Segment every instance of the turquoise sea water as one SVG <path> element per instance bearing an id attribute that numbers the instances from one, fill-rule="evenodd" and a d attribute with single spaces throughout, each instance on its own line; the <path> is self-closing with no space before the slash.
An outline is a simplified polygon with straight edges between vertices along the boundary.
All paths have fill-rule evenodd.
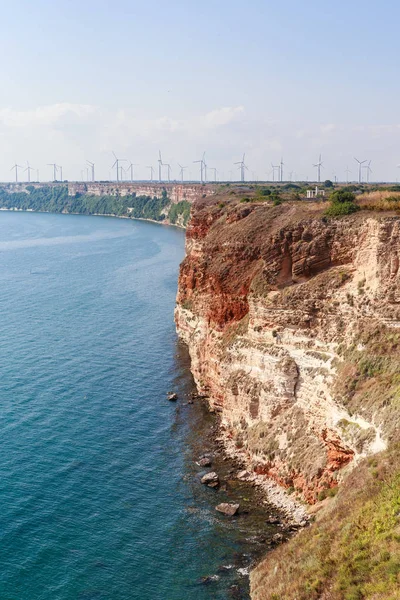
<path id="1" fill-rule="evenodd" d="M 174 330 L 173 313 L 179 264 L 184 254 L 184 231 L 142 222 L 95 217 L 0 212 L 0 417 L 0 600 L 198 600 L 229 597 L 229 581 L 222 576 L 208 585 L 199 585 L 199 578 L 216 573 L 221 564 L 229 565 L 235 553 L 243 552 L 240 528 L 216 514 L 214 493 L 200 485 L 193 455 L 202 448 L 201 436 L 208 418 L 202 408 L 166 402 L 166 392 L 172 388 L 182 397 L 192 389 L 186 350 L 179 344 Z"/>

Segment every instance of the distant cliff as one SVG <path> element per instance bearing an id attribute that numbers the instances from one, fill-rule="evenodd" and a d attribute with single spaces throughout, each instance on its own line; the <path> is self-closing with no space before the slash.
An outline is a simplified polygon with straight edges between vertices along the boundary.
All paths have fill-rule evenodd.
<path id="1" fill-rule="evenodd" d="M 30 183 L 0 184 L 0 208 L 12 210 L 29 210 L 65 213 L 109 215 L 144 219 L 185 227 L 189 217 L 191 204 L 198 199 L 214 193 L 214 189 L 209 186 L 190 184 L 168 184 L 102 183 L 54 183 L 46 184 Z"/>
<path id="2" fill-rule="evenodd" d="M 396 446 L 400 423 L 400 267 L 400 218 L 392 214 L 361 213 L 342 219 L 326 219 L 323 205 L 296 202 L 275 206 L 267 202 L 240 203 L 228 196 L 196 202 L 187 231 L 187 253 L 180 272 L 176 314 L 178 334 L 188 343 L 194 377 L 201 392 L 208 396 L 211 407 L 220 414 L 221 431 L 227 452 L 239 457 L 252 477 L 273 479 L 295 499 L 304 499 L 318 510 L 319 523 L 304 531 L 258 567 L 252 577 L 252 596 L 260 600 L 303 599 L 395 598 L 399 596 L 378 594 L 379 586 L 395 590 L 400 576 L 400 460 Z M 363 554 L 358 565 L 345 553 L 352 542 L 354 554 Z M 370 499 L 381 502 L 382 510 L 369 510 Z M 351 533 L 347 542 L 341 528 L 345 523 Z M 388 542 L 388 535 L 396 535 L 397 543 Z M 348 583 L 340 583 L 346 568 Z M 368 462 L 371 455 L 380 457 Z"/>

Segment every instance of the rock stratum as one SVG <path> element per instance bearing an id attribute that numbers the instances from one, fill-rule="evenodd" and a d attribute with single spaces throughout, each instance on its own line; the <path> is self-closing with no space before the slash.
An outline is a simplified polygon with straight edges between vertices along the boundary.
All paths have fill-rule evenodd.
<path id="1" fill-rule="evenodd" d="M 294 498 L 322 508 L 321 515 L 327 512 L 326 503 L 341 504 L 341 482 L 350 481 L 355 468 L 366 469 L 367 457 L 384 452 L 395 443 L 399 428 L 399 402 L 398 353 L 400 318 L 400 218 L 393 214 L 360 213 L 341 219 L 327 219 L 319 204 L 291 203 L 275 206 L 259 202 L 244 204 L 231 199 L 221 202 L 216 198 L 195 202 L 187 231 L 186 256 L 181 266 L 176 311 L 176 322 L 179 335 L 188 345 L 194 378 L 201 393 L 209 398 L 210 407 L 219 413 L 222 436 L 227 452 L 238 456 L 252 475 L 279 483 Z M 336 587 L 334 575 L 317 577 L 319 583 L 311 590 L 307 577 L 304 590 L 290 584 L 294 573 L 303 582 L 302 575 L 288 564 L 287 586 L 277 580 L 278 566 L 270 558 L 255 571 L 252 580 L 253 598 L 387 598 L 393 596 L 365 595 L 347 596 Z M 274 594 L 272 586 L 282 591 Z"/>

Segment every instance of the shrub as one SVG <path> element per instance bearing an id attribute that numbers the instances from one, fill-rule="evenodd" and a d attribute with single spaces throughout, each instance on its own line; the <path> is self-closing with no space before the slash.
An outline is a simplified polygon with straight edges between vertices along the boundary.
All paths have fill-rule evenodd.
<path id="1" fill-rule="evenodd" d="M 331 194 L 330 199 L 332 203 L 341 203 L 339 204 L 353 202 L 355 201 L 355 196 L 353 192 L 346 190 L 336 190 Z"/>
<path id="2" fill-rule="evenodd" d="M 331 217 L 348 215 L 353 213 L 359 210 L 358 206 L 352 202 L 344 202 L 342 203 L 332 203 L 330 207 L 327 209 L 326 214 Z"/>

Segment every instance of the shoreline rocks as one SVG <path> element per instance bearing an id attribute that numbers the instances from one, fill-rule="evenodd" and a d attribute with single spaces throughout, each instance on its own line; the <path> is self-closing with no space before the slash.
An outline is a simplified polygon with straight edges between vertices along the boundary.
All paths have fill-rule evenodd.
<path id="1" fill-rule="evenodd" d="M 224 514 L 228 516 L 234 516 L 237 514 L 240 507 L 240 504 L 236 503 L 235 504 L 227 503 L 221 503 L 215 507 L 217 511 Z"/>
<path id="2" fill-rule="evenodd" d="M 210 472 L 206 474 L 201 478 L 201 483 L 204 485 L 215 488 L 219 485 L 219 477 L 217 473 L 215 472 Z"/>

